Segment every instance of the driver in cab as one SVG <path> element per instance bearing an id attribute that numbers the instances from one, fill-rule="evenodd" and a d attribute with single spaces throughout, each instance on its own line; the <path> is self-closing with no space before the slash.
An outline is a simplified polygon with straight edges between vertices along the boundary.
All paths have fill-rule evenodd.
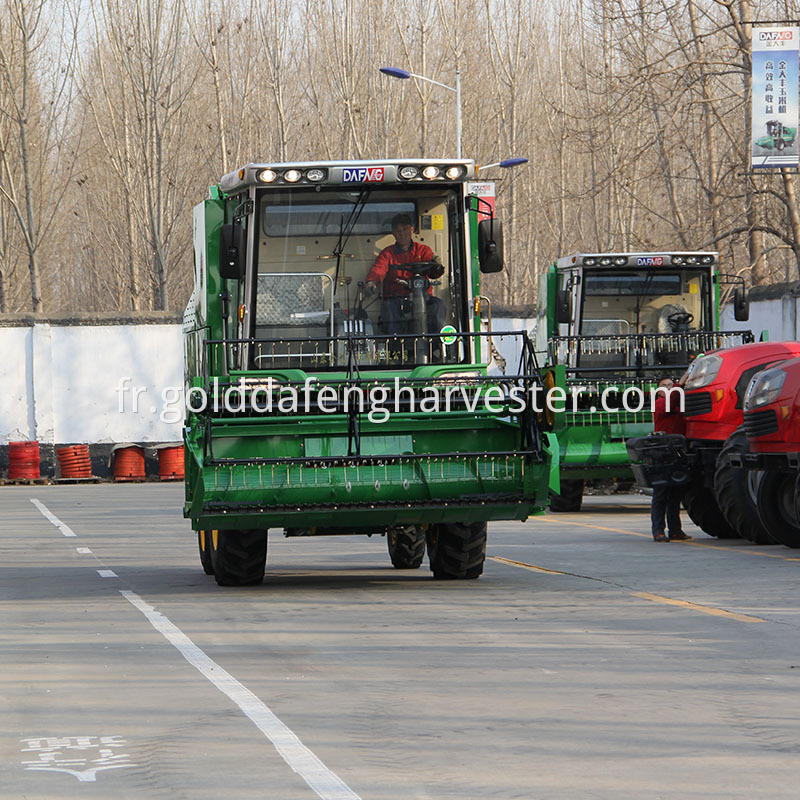
<path id="1" fill-rule="evenodd" d="M 381 306 L 381 319 L 389 334 L 402 333 L 407 326 L 410 313 L 409 282 L 414 275 L 411 271 L 403 268 L 404 264 L 432 263 L 425 273 L 428 278 L 435 279 L 444 274 L 444 268 L 431 248 L 413 240 L 414 228 L 410 215 L 399 214 L 392 218 L 391 227 L 395 243 L 383 249 L 376 259 L 366 278 L 365 291 L 368 296 L 375 295 L 379 283 L 383 282 L 383 298 Z M 428 332 L 438 332 L 446 322 L 446 307 L 442 300 L 433 296 L 432 287 L 428 286 L 425 297 Z"/>

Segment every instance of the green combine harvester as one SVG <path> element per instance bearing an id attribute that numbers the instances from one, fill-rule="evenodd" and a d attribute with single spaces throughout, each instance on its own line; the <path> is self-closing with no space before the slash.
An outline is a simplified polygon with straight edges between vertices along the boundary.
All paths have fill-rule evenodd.
<path id="1" fill-rule="evenodd" d="M 480 332 L 481 274 L 503 269 L 502 229 L 491 204 L 470 189 L 477 168 L 470 160 L 390 160 L 380 161 L 250 164 L 224 176 L 194 212 L 194 289 L 184 319 L 187 393 L 185 514 L 197 531 L 202 565 L 222 585 L 258 584 L 264 577 L 268 528 L 282 528 L 286 535 L 385 534 L 395 568 L 418 568 L 426 550 L 434 578 L 473 579 L 483 572 L 488 520 L 523 520 L 546 509 L 549 488 L 558 482 L 557 446 L 531 400 L 541 381 L 533 346 L 524 331 L 501 333 L 519 338 L 520 362 L 506 376 L 492 366 L 491 333 Z"/>
<path id="2" fill-rule="evenodd" d="M 675 252 L 651 253 L 589 253 L 560 258 L 539 278 L 536 349 L 546 367 L 545 385 L 563 390 L 568 401 L 548 416 L 560 448 L 560 492 L 552 495 L 550 508 L 555 511 L 580 511 L 586 479 L 629 479 L 633 478 L 625 443 L 630 438 L 645 436 L 653 430 L 649 391 L 664 377 L 678 378 L 699 353 L 753 341 L 750 331 L 720 332 L 720 285 L 738 284 L 733 296 L 735 320 L 746 321 L 750 314 L 742 278 L 720 275 L 717 252 Z M 637 396 L 646 398 L 644 406 L 637 410 Z"/>

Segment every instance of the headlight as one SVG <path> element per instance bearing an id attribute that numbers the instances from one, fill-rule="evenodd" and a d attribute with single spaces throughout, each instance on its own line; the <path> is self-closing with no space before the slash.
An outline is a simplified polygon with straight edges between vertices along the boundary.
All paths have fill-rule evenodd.
<path id="1" fill-rule="evenodd" d="M 688 378 L 684 388 L 688 391 L 705 387 L 712 383 L 717 376 L 721 367 L 723 361 L 721 356 L 715 355 L 707 355 L 696 359 L 691 365 Z"/>
<path id="2" fill-rule="evenodd" d="M 623 256 L 619 256 L 614 258 L 614 264 L 619 266 L 623 266 L 627 265 L 627 257 Z"/>
<path id="3" fill-rule="evenodd" d="M 428 165 L 422 170 L 422 174 L 424 178 L 429 179 L 434 179 L 438 177 L 440 173 L 439 167 L 432 165 Z"/>
<path id="4" fill-rule="evenodd" d="M 445 174 L 447 178 L 451 180 L 455 180 L 461 177 L 464 173 L 463 167 L 459 166 L 451 166 L 446 170 Z"/>
<path id="5" fill-rule="evenodd" d="M 583 260 L 583 264 L 588 266 L 592 266 L 596 264 L 596 259 L 593 257 L 585 257 Z"/>
<path id="6" fill-rule="evenodd" d="M 779 368 L 772 368 L 757 374 L 750 383 L 745 395 L 744 410 L 751 410 L 772 403 L 778 396 L 786 378 L 786 372 Z"/>
<path id="7" fill-rule="evenodd" d="M 708 255 L 701 257 L 701 263 L 704 264 L 709 264 L 713 263 L 713 256 Z"/>
<path id="8" fill-rule="evenodd" d="M 306 171 L 306 178 L 309 182 L 318 183 L 324 180 L 326 176 L 326 174 L 324 170 L 316 168 L 313 168 Z"/>
<path id="9" fill-rule="evenodd" d="M 684 257 L 679 255 L 676 255 L 672 257 L 672 264 L 675 265 L 682 265 L 685 261 Z"/>
<path id="10" fill-rule="evenodd" d="M 417 177 L 419 172 L 417 167 L 407 165 L 402 167 L 399 172 L 400 177 L 406 180 L 411 180 Z"/>
<path id="11" fill-rule="evenodd" d="M 611 258 L 606 256 L 607 257 L 601 257 L 599 260 L 600 265 L 607 266 L 611 265 L 612 264 L 612 260 Z"/>
<path id="12" fill-rule="evenodd" d="M 269 183 L 273 182 L 277 179 L 277 174 L 274 170 L 270 169 L 264 169 L 259 172 L 257 177 L 260 182 Z"/>
<path id="13" fill-rule="evenodd" d="M 298 182 L 301 178 L 302 174 L 299 170 L 295 169 L 290 169 L 285 172 L 283 176 L 285 181 L 292 183 Z"/>
<path id="14" fill-rule="evenodd" d="M 698 257 L 695 255 L 691 255 L 686 257 L 686 263 L 689 264 L 694 264 L 698 263 Z"/>

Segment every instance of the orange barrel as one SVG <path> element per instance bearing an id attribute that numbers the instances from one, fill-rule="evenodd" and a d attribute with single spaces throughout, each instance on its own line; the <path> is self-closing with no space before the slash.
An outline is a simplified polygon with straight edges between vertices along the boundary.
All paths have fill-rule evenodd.
<path id="1" fill-rule="evenodd" d="M 115 481 L 124 481 L 143 480 L 145 477 L 145 469 L 144 452 L 143 448 L 137 445 L 132 445 L 117 449 L 114 453 L 114 477 Z"/>
<path id="2" fill-rule="evenodd" d="M 184 480 L 184 449 L 182 445 L 170 447 L 163 447 L 158 450 L 159 466 L 159 475 L 161 480 Z"/>
<path id="3" fill-rule="evenodd" d="M 9 442 L 9 479 L 37 479 L 41 478 L 40 467 L 39 441 Z"/>
<path id="4" fill-rule="evenodd" d="M 92 478 L 92 468 L 88 445 L 84 444 L 80 444 L 56 449 L 61 469 L 61 474 L 63 478 Z"/>

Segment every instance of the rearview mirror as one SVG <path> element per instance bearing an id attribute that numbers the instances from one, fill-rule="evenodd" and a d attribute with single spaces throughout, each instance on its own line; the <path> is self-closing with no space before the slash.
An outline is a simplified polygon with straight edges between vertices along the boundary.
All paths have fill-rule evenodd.
<path id="1" fill-rule="evenodd" d="M 495 218 L 480 221 L 478 225 L 478 250 L 480 270 L 483 273 L 497 273 L 503 269 L 503 240 L 502 223 Z"/>
<path id="2" fill-rule="evenodd" d="M 744 289 L 737 288 L 734 291 L 733 303 L 734 307 L 734 320 L 743 322 L 749 320 L 749 300 Z"/>
<path id="3" fill-rule="evenodd" d="M 221 277 L 225 279 L 240 280 L 244 275 L 246 259 L 246 242 L 245 229 L 240 224 L 224 224 L 221 228 L 220 236 L 219 267 Z"/>
<path id="4" fill-rule="evenodd" d="M 572 311 L 571 306 L 570 291 L 566 289 L 557 291 L 556 296 L 556 322 L 559 324 L 569 324 L 572 319 Z"/>

